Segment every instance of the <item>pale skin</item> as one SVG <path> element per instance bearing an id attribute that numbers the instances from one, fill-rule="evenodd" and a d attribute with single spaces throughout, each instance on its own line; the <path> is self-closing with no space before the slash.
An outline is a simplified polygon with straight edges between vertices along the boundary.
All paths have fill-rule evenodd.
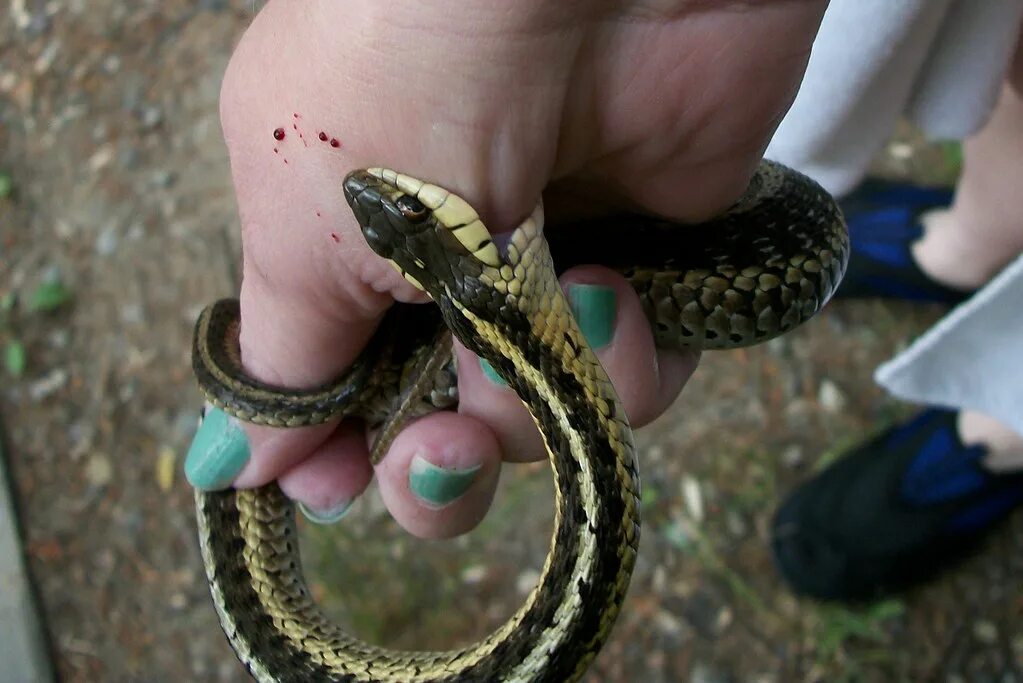
<path id="1" fill-rule="evenodd" d="M 1021 39 L 1007 74 L 1000 98 L 988 122 L 977 134 L 964 141 L 964 164 L 953 204 L 946 210 L 935 211 L 924 217 L 925 234 L 913 247 L 913 253 L 922 270 L 935 279 L 951 286 L 969 290 L 982 286 L 1023 251 L 1023 196 L 1019 191 L 1019 179 L 1023 174 L 1023 39 Z M 1012 429 L 991 417 L 975 411 L 965 410 L 960 413 L 959 432 L 965 443 L 986 445 L 990 451 L 988 466 L 997 470 L 1020 469 L 1023 465 L 1023 438 Z"/>
<path id="2" fill-rule="evenodd" d="M 340 180 L 350 169 L 383 164 L 444 185 L 473 203 L 491 230 L 508 231 L 529 214 L 543 190 L 549 214 L 577 210 L 593 195 L 679 219 L 697 220 L 717 213 L 740 195 L 797 88 L 826 2 L 817 1 L 709 2 L 702 0 L 415 2 L 338 3 L 334 0 L 273 0 L 261 11 L 237 48 L 225 77 L 221 111 L 243 227 L 242 348 L 244 365 L 253 376 L 276 385 L 314 386 L 342 372 L 359 354 L 390 303 L 424 298 L 366 247 L 340 192 Z M 253 456 L 234 484 L 244 488 L 278 480 L 286 495 L 322 511 L 361 495 L 375 475 L 388 511 L 409 531 L 424 538 L 456 535 L 476 526 L 488 508 L 502 462 L 536 460 L 546 457 L 534 425 L 513 393 L 486 380 L 474 356 L 458 347 L 460 410 L 422 418 L 403 430 L 375 471 L 368 459 L 367 436 L 351 423 L 287 430 L 246 427 Z M 637 299 L 621 278 L 597 266 L 567 272 L 562 283 L 582 282 L 613 287 L 617 295 L 614 338 L 599 353 L 635 427 L 649 422 L 667 409 L 696 365 L 696 354 L 656 351 Z M 416 454 L 437 466 L 481 467 L 466 495 L 441 509 L 426 506 L 408 490 L 408 465 Z M 314 138 L 321 129 L 340 139 L 340 147 L 325 146 Z M 288 135 L 274 154 L 272 132 L 283 125 Z M 291 124 L 298 113 L 308 147 L 297 139 Z"/>
<path id="3" fill-rule="evenodd" d="M 248 371 L 271 384 L 313 386 L 343 371 L 359 353 L 391 301 L 421 301 L 423 297 L 367 249 L 340 194 L 340 178 L 352 168 L 384 164 L 443 184 L 470 200 L 493 230 L 508 230 L 529 213 L 542 190 L 550 212 L 570 211 L 588 196 L 607 196 L 672 218 L 697 219 L 713 214 L 738 196 L 796 90 L 825 3 L 802 0 L 727 3 L 690 0 L 612 2 L 338 3 L 331 0 L 273 0 L 267 4 L 239 44 L 223 84 L 222 115 L 243 226 L 242 349 Z M 247 427 L 253 457 L 235 483 L 242 488 L 278 479 L 285 493 L 317 510 L 359 497 L 375 475 L 384 501 L 398 522 L 415 535 L 443 538 L 475 527 L 488 508 L 502 462 L 537 460 L 545 455 L 531 421 L 512 393 L 485 380 L 474 357 L 459 346 L 461 410 L 418 420 L 402 433 L 375 471 L 368 462 L 367 435 L 350 423 L 287 431 Z M 954 207 L 927 218 L 927 235 L 913 248 L 920 265 L 934 278 L 965 288 L 983 284 L 1023 247 L 1023 198 L 1013 187 L 1023 155 L 1023 56 L 1017 55 L 1001 100 L 987 128 L 965 144 L 966 164 Z M 666 410 L 695 366 L 695 355 L 656 352 L 635 298 L 623 280 L 601 268 L 580 268 L 562 279 L 614 287 L 618 304 L 613 342 L 599 352 L 635 426 L 642 426 Z M 440 510 L 425 505 L 408 490 L 408 465 L 416 453 L 436 465 L 481 468 L 467 494 Z M 1023 461 L 1023 439 L 985 415 L 965 411 L 959 426 L 965 441 L 989 445 L 1004 468 Z M 272 131 L 282 125 L 289 136 L 280 145 L 289 163 L 273 153 Z M 319 129 L 341 138 L 340 147 L 327 148 L 314 138 Z M 289 126 L 298 112 L 309 147 L 303 146 Z"/>

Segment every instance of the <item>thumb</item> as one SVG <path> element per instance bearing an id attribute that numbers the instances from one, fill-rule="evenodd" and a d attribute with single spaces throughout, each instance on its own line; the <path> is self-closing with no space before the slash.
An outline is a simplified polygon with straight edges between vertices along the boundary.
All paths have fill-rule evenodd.
<path id="1" fill-rule="evenodd" d="M 325 385 L 340 377 L 362 352 L 386 309 L 393 303 L 391 282 L 401 278 L 371 253 L 338 189 L 342 159 L 325 160 L 296 151 L 289 166 L 268 164 L 255 134 L 238 134 L 235 127 L 265 129 L 267 121 L 244 121 L 230 125 L 225 121 L 242 229 L 244 266 L 240 295 L 240 345 L 242 365 L 249 376 L 267 385 L 303 390 Z M 316 476 L 291 478 L 305 483 L 291 496 L 320 510 L 332 507 L 328 498 L 356 497 L 372 477 L 365 445 L 348 430 L 342 435 L 336 422 L 304 428 L 277 429 L 240 424 L 219 412 L 216 419 L 203 422 L 186 462 L 186 472 L 192 485 L 204 490 L 262 485 L 289 473 L 303 463 L 314 461 Z M 309 178 L 292 170 L 309 171 Z"/>
<path id="2" fill-rule="evenodd" d="M 373 476 L 362 428 L 353 424 L 339 425 L 338 421 L 304 428 L 277 429 L 241 423 L 215 408 L 208 410 L 189 451 L 184 470 L 194 487 L 205 490 L 258 486 L 278 478 L 284 492 L 313 511 L 337 510 L 340 503 L 348 503 L 360 494 Z M 359 354 L 376 326 L 376 320 L 357 310 L 353 315 L 323 314 L 309 300 L 266 289 L 258 278 L 246 278 L 241 295 L 241 323 L 239 341 L 246 374 L 262 383 L 294 389 L 308 389 L 336 383 Z M 340 302 L 332 310 L 351 310 Z"/>
<path id="3" fill-rule="evenodd" d="M 324 306 L 288 291 L 275 291 L 262 285 L 260 279 L 248 277 L 243 281 L 240 297 L 241 321 L 239 340 L 244 367 L 249 375 L 266 384 L 294 389 L 309 389 L 329 383 L 343 375 L 361 353 L 375 330 L 380 316 L 373 310 L 353 310 L 344 299 L 334 301 L 332 306 Z M 273 480 L 314 456 L 323 448 L 330 447 L 331 436 L 338 427 L 338 420 L 308 427 L 282 429 L 245 424 L 251 456 L 234 483 L 241 488 L 261 485 Z M 356 452 L 343 453 L 345 460 L 356 458 L 369 459 L 363 446 Z M 346 451 L 362 441 L 346 439 Z"/>

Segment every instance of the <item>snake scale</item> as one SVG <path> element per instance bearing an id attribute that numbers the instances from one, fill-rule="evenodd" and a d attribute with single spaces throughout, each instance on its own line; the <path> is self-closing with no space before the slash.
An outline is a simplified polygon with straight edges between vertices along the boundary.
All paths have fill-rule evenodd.
<path id="1" fill-rule="evenodd" d="M 759 343 L 793 328 L 820 310 L 841 280 L 848 258 L 848 240 L 842 216 L 830 196 L 809 179 L 780 165 L 763 161 L 744 196 L 726 214 L 698 226 L 682 226 L 645 215 L 623 213 L 543 232 L 541 205 L 500 245 L 466 201 L 442 188 L 384 168 L 354 171 L 344 179 L 343 190 L 370 247 L 431 296 L 436 306 L 395 306 L 364 353 L 340 379 L 313 391 L 295 391 L 264 385 L 246 377 L 239 362 L 237 301 L 221 301 L 205 310 L 196 325 L 192 364 L 205 398 L 243 420 L 287 427 L 357 415 L 393 433 L 407 417 L 456 403 L 448 331 L 493 366 L 525 403 L 544 437 L 556 484 L 556 512 L 551 548 L 538 583 L 519 610 L 502 627 L 471 646 L 450 652 L 402 652 L 366 644 L 327 620 L 314 604 L 301 573 L 292 505 L 274 484 L 253 490 L 199 491 L 195 495 L 201 548 L 214 601 L 224 630 L 240 659 L 260 681 L 434 682 L 578 680 L 604 643 L 624 599 L 637 552 L 639 533 L 639 482 L 631 430 L 613 386 L 576 325 L 557 279 L 557 271 L 579 263 L 600 263 L 621 271 L 636 288 L 660 347 L 725 348 Z"/>

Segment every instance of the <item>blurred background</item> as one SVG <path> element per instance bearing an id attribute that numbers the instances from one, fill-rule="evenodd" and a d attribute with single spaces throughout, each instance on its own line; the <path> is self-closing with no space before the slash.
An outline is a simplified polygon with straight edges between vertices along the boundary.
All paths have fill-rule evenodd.
<path id="1" fill-rule="evenodd" d="M 217 116 L 218 86 L 233 45 L 256 11 L 251 0 L 12 0 L 0 9 L 0 405 L 5 430 L 7 492 L 0 493 L 0 541 L 20 527 L 20 545 L 0 557 L 0 615 L 26 627 L 30 612 L 10 606 L 35 597 L 42 625 L 35 640 L 42 659 L 65 681 L 247 680 L 219 628 L 206 585 L 195 534 L 191 492 L 180 471 L 200 405 L 188 362 L 192 324 L 204 303 L 236 292 L 240 249 L 229 172 Z M 870 381 L 873 368 L 937 319 L 941 311 L 903 305 L 837 304 L 795 333 L 752 350 L 706 354 L 693 381 L 668 415 L 638 434 L 644 483 L 644 530 L 638 567 L 623 614 L 587 680 L 773 683 L 787 681 L 1023 681 L 1023 603 L 1012 579 L 1023 574 L 1023 520 L 1018 517 L 975 560 L 916 593 L 853 610 L 796 600 L 783 587 L 767 553 L 767 524 L 780 497 L 851 444 L 905 414 Z M 446 648 L 482 635 L 512 613 L 538 577 L 548 545 L 553 503 L 549 470 L 541 464 L 506 469 L 495 506 L 479 529 L 453 542 L 413 541 L 390 520 L 372 488 L 337 529 L 303 529 L 304 562 L 314 591 L 335 615 L 370 640 L 396 647 Z M 925 145 L 907 128 L 878 161 L 877 173 L 947 184 L 957 173 L 961 155 L 955 145 Z M 30 659 L 30 650 L 0 647 L 0 680 Z M 19 585 L 22 555 L 34 592 Z"/>

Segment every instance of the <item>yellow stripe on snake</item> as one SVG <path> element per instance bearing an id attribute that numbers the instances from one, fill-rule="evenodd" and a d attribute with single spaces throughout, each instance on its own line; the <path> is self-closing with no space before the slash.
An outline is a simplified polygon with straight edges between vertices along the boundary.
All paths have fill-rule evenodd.
<path id="1" fill-rule="evenodd" d="M 366 644 L 328 621 L 314 604 L 301 573 L 292 505 L 274 485 L 247 491 L 196 492 L 199 534 L 206 571 L 223 628 L 238 655 L 257 680 L 378 682 L 571 681 L 580 678 L 607 638 L 624 599 L 636 557 L 639 534 L 639 482 L 631 430 L 613 386 L 576 325 L 554 270 L 580 263 L 600 263 L 620 270 L 637 289 L 660 347 L 723 348 L 755 344 L 793 328 L 822 308 L 841 279 L 848 257 L 848 240 L 842 217 L 831 197 L 812 181 L 782 166 L 764 161 L 743 198 L 723 216 L 698 226 L 682 226 L 638 214 L 622 214 L 553 229 L 544 240 L 541 206 L 499 247 L 468 202 L 442 188 L 383 168 L 356 171 L 345 177 L 344 193 L 370 246 L 433 299 L 437 306 L 395 306 L 363 355 L 342 378 L 316 391 L 293 391 L 259 384 L 243 375 L 237 346 L 238 302 L 221 301 L 204 311 L 196 326 L 193 366 L 206 399 L 244 420 L 283 427 L 317 423 L 354 415 L 384 427 L 373 456 L 378 459 L 405 419 L 455 403 L 449 332 L 490 363 L 523 400 L 544 437 L 556 483 L 556 513 L 551 548 L 537 586 L 507 623 L 475 644 L 451 652 L 402 652 Z"/>

